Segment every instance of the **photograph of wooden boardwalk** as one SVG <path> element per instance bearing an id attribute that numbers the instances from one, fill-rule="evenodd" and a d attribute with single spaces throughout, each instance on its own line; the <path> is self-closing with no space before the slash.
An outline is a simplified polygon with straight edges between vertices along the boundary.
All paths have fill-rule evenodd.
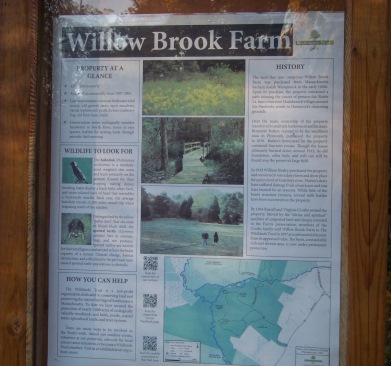
<path id="1" fill-rule="evenodd" d="M 185 184 L 225 184 L 242 185 L 244 172 L 244 118 L 209 117 L 205 118 L 193 117 L 154 117 L 143 119 L 142 146 L 142 183 Z"/>
<path id="2" fill-rule="evenodd" d="M 206 178 L 208 173 L 208 169 L 205 165 L 204 162 L 203 147 L 199 146 L 193 150 L 188 152 L 183 155 L 182 164 L 182 170 L 167 180 L 166 183 L 179 184 L 193 183 L 196 184 L 202 184 Z"/>

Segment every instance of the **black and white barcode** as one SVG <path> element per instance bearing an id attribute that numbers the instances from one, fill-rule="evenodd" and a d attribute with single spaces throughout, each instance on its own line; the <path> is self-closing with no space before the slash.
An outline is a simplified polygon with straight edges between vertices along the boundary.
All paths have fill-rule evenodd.
<path id="1" fill-rule="evenodd" d="M 157 306 L 157 294 L 143 294 L 143 305 L 144 309 L 145 307 L 156 308 Z"/>
<path id="2" fill-rule="evenodd" d="M 146 351 L 157 351 L 157 337 L 151 336 L 143 336 L 143 350 Z"/>
<path id="3" fill-rule="evenodd" d="M 146 270 L 150 270 L 157 271 L 158 269 L 158 257 L 146 256 L 144 256 L 144 262 L 143 269 Z"/>

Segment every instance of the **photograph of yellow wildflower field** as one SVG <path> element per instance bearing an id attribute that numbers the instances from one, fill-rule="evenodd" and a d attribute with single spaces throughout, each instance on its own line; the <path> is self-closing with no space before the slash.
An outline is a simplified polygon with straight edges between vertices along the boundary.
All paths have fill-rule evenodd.
<path id="1" fill-rule="evenodd" d="M 164 115 L 169 116 L 245 116 L 245 60 L 186 60 L 158 61 L 144 61 L 143 100 L 143 115 L 156 116 Z"/>

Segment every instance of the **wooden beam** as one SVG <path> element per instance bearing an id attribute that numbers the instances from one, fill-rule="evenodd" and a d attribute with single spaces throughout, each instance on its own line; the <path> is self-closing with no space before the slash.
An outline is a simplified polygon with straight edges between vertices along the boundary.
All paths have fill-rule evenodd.
<path id="1" fill-rule="evenodd" d="M 0 247 L 1 251 L 0 260 L 0 365 L 25 365 L 32 360 L 32 318 L 34 263 L 32 256 L 32 247 L 34 232 L 33 209 L 34 205 L 33 182 L 35 109 L 33 104 L 35 85 L 35 48 L 36 42 L 34 0 L 16 0 L 12 1 L 0 1 L 0 119 L 1 123 L 0 142 Z M 31 264 L 28 269 L 27 263 Z"/>
<path id="2" fill-rule="evenodd" d="M 389 87 L 389 48 L 389 28 L 390 6 L 389 1 L 368 1 L 360 0 L 351 2 L 351 39 L 350 43 L 351 63 L 351 83 L 349 91 L 351 103 L 350 128 L 351 139 L 350 148 L 350 183 L 349 210 L 350 214 L 349 227 L 349 334 L 349 365 L 353 366 L 384 365 L 385 303 L 387 244 L 387 230 L 388 188 L 390 100 Z"/>

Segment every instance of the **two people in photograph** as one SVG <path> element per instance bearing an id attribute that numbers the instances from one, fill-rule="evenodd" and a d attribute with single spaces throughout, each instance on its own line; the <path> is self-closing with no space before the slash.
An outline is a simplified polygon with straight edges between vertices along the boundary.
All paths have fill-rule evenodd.
<path id="1" fill-rule="evenodd" d="M 203 246 L 206 246 L 208 243 L 209 236 L 208 232 L 203 232 L 201 236 L 202 236 L 202 242 Z M 213 236 L 214 242 L 216 244 L 218 243 L 219 239 L 218 233 L 216 231 Z"/>

